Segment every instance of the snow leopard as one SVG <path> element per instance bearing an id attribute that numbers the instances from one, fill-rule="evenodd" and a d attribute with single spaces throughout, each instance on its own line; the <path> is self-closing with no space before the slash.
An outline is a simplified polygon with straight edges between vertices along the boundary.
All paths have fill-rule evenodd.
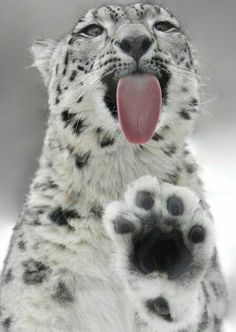
<path id="1" fill-rule="evenodd" d="M 49 115 L 48 124 L 38 169 L 32 182 L 21 216 L 15 226 L 1 278 L 0 305 L 0 326 L 3 331 L 14 332 L 209 332 L 221 331 L 227 303 L 227 292 L 217 253 L 214 223 L 199 174 L 198 167 L 188 143 L 200 106 L 200 89 L 201 79 L 192 44 L 183 27 L 171 12 L 163 7 L 152 3 L 137 3 L 123 6 L 109 5 L 90 10 L 80 18 L 74 28 L 59 41 L 49 39 L 34 41 L 32 48 L 34 64 L 39 70 L 48 92 Z"/>

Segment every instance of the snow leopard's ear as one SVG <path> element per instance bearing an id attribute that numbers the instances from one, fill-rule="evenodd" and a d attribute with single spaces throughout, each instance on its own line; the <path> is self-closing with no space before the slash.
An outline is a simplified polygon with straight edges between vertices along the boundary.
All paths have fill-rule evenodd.
<path id="1" fill-rule="evenodd" d="M 57 43 L 53 40 L 47 39 L 43 40 L 38 40 L 34 41 L 30 49 L 32 54 L 34 58 L 34 63 L 33 61 L 32 67 L 37 67 L 39 70 L 41 74 L 45 84 L 47 87 L 50 77 L 51 73 L 50 62 L 51 56 L 53 52 L 55 49 Z"/>

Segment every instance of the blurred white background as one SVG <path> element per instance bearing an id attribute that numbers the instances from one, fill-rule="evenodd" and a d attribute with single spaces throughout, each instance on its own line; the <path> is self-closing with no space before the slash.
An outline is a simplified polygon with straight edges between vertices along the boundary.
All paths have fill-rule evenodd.
<path id="1" fill-rule="evenodd" d="M 25 70 L 31 63 L 28 49 L 34 39 L 47 37 L 58 39 L 72 27 L 82 13 L 95 5 L 101 5 L 103 1 L 89 0 L 43 0 L 37 1 L 23 0 L 19 1 L 11 0 L 0 0 L 0 149 L 1 153 L 0 174 L 0 271 L 5 256 L 12 228 L 21 210 L 30 182 L 37 167 L 37 160 L 39 156 L 46 126 L 47 108 L 47 99 L 46 92 L 35 70 Z M 228 284 L 230 296 L 230 303 L 228 316 L 225 325 L 224 332 L 236 332 L 236 220 L 234 215 L 236 202 L 236 133 L 235 91 L 236 85 L 236 75 L 235 71 L 236 59 L 236 20 L 236 0 L 177 0 L 163 0 L 162 4 L 171 9 L 184 24 L 198 51 L 198 57 L 202 67 L 201 71 L 204 84 L 202 102 L 202 112 L 191 140 L 192 147 L 201 166 L 201 171 L 207 192 L 207 196 L 216 222 L 218 243 L 221 260 Z M 127 1 L 110 1 L 110 3 L 127 3 Z"/>

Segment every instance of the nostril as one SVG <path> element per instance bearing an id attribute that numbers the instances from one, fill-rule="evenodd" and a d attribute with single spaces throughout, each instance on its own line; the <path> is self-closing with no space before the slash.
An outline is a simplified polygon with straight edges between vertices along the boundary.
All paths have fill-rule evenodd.
<path id="1" fill-rule="evenodd" d="M 150 39 L 146 38 L 143 40 L 141 47 L 143 52 L 143 53 L 147 52 L 150 47 L 152 43 Z"/>
<path id="2" fill-rule="evenodd" d="M 122 40 L 119 44 L 120 48 L 127 53 L 129 53 L 131 50 L 131 46 L 128 40 L 126 39 Z"/>

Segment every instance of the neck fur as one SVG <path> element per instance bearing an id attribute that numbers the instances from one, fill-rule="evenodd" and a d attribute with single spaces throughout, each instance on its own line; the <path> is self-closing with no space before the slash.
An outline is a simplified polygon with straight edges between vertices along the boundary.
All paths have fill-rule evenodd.
<path id="1" fill-rule="evenodd" d="M 180 130 L 178 122 L 160 127 L 158 132 L 151 141 L 143 146 L 128 144 L 120 132 L 113 136 L 100 128 L 98 129 L 88 126 L 84 130 L 79 136 L 75 136 L 69 128 L 59 128 L 57 122 L 52 126 L 54 116 L 50 115 L 49 125 L 45 139 L 43 151 L 40 161 L 40 166 L 32 186 L 32 196 L 39 195 L 49 195 L 48 191 L 52 190 L 57 200 L 72 202 L 80 201 L 85 205 L 91 204 L 88 199 L 96 202 L 92 204 L 102 205 L 106 204 L 113 200 L 120 198 L 121 194 L 125 191 L 127 184 L 137 178 L 147 174 L 157 176 L 159 180 L 175 183 L 178 169 L 178 165 L 185 142 L 186 131 Z M 43 187 L 43 183 L 48 190 L 34 190 L 40 182 Z"/>

